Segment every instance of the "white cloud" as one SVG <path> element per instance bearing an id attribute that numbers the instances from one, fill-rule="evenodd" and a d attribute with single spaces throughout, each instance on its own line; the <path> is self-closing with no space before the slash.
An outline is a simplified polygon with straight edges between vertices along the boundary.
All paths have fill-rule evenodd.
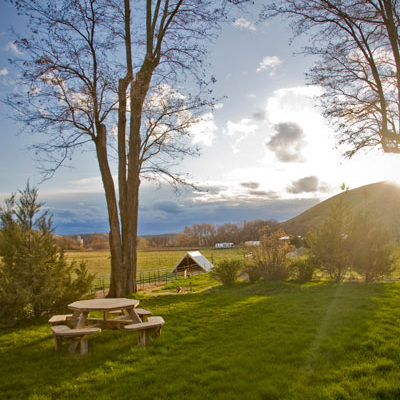
<path id="1" fill-rule="evenodd" d="M 249 134 L 254 132 L 258 127 L 251 119 L 243 119 L 236 123 L 229 120 L 226 125 L 226 129 L 223 131 L 229 136 L 234 136 L 238 134 Z"/>
<path id="2" fill-rule="evenodd" d="M 255 25 L 245 18 L 241 17 L 235 20 L 233 25 L 241 29 L 246 29 L 251 31 L 255 31 L 256 29 Z"/>
<path id="3" fill-rule="evenodd" d="M 6 50 L 11 50 L 14 54 L 19 55 L 23 53 L 18 49 L 16 42 L 9 42 L 6 47 Z"/>
<path id="4" fill-rule="evenodd" d="M 217 127 L 214 120 L 214 115 L 211 113 L 206 113 L 198 119 L 198 122 L 190 127 L 190 131 L 192 138 L 193 144 L 201 144 L 208 147 L 212 145 L 215 134 Z"/>
<path id="5" fill-rule="evenodd" d="M 277 56 L 265 56 L 260 63 L 257 69 L 255 70 L 258 72 L 265 70 L 269 71 L 269 75 L 272 76 L 274 75 L 277 67 L 282 64 L 282 60 Z"/>
<path id="6" fill-rule="evenodd" d="M 8 75 L 8 71 L 7 68 L 3 68 L 1 69 L 0 70 L 0 76 L 4 76 Z"/>
<path id="7" fill-rule="evenodd" d="M 233 122 L 229 120 L 226 125 L 224 132 L 227 136 L 235 137 L 235 140 L 233 144 L 233 152 L 236 154 L 240 152 L 241 143 L 245 140 L 252 134 L 256 132 L 258 128 L 258 125 L 254 123 L 252 119 L 242 119 L 238 122 Z"/>
<path id="8" fill-rule="evenodd" d="M 251 93 L 250 94 L 249 93 L 247 97 L 253 99 L 254 99 L 258 96 L 255 95 L 257 94 Z"/>

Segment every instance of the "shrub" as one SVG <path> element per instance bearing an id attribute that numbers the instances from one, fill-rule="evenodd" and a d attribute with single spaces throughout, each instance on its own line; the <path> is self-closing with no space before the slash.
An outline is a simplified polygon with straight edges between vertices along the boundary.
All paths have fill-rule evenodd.
<path id="1" fill-rule="evenodd" d="M 242 262 L 239 260 L 221 260 L 211 271 L 211 276 L 215 279 L 219 281 L 224 285 L 233 284 L 237 279 L 240 272 L 242 268 Z"/>
<path id="2" fill-rule="evenodd" d="M 315 270 L 315 265 L 313 261 L 308 256 L 304 256 L 292 260 L 288 268 L 291 273 L 294 277 L 296 279 L 303 282 L 311 281 Z"/>
<path id="3" fill-rule="evenodd" d="M 339 201 L 331 207 L 329 214 L 318 232 L 310 231 L 306 237 L 306 244 L 309 248 L 312 261 L 329 274 L 330 278 L 338 282 L 342 280 L 350 265 L 349 254 L 349 246 L 348 235 L 351 219 L 351 214 L 347 206 L 344 201 Z"/>
<path id="4" fill-rule="evenodd" d="M 260 275 L 266 280 L 278 280 L 288 278 L 288 263 L 287 254 L 292 250 L 292 246 L 288 242 L 288 240 L 281 240 L 282 237 L 286 236 L 284 231 L 280 230 L 273 232 L 266 230 L 260 239 L 260 246 L 252 249 L 253 258 L 260 271 Z"/>
<path id="5" fill-rule="evenodd" d="M 370 212 L 363 212 L 358 214 L 354 217 L 350 226 L 349 235 L 348 239 L 350 252 L 349 257 L 352 269 L 363 276 L 366 282 L 371 282 L 389 275 L 393 272 L 395 259 L 392 255 L 392 247 L 390 243 L 390 234 L 378 220 L 376 215 Z"/>
<path id="6" fill-rule="evenodd" d="M 83 263 L 77 268 L 75 263 L 68 265 L 65 260 L 64 254 L 56 244 L 51 225 L 51 219 L 46 212 L 39 215 L 42 205 L 37 200 L 38 195 L 37 190 L 27 185 L 26 189 L 19 192 L 19 196 L 13 195 L 5 201 L 5 205 L 0 209 L 0 253 L 3 262 L 0 271 L 0 320 L 12 323 L 19 320 L 37 316 L 64 308 L 68 302 L 76 300 L 88 292 L 95 276 L 88 273 L 86 267 Z M 77 278 L 71 277 L 74 272 Z"/>
<path id="7" fill-rule="evenodd" d="M 260 266 L 258 264 L 252 263 L 250 264 L 248 264 L 245 266 L 243 271 L 248 274 L 249 280 L 250 282 L 254 282 L 260 279 L 262 275 L 261 272 Z"/>

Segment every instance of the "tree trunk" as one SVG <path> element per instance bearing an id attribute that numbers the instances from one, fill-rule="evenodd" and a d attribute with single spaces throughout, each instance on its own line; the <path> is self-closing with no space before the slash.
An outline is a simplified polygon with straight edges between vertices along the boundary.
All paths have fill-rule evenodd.
<path id="1" fill-rule="evenodd" d="M 127 271 L 126 290 L 129 292 L 136 292 L 137 251 L 137 233 L 138 219 L 139 197 L 141 162 L 140 158 L 141 138 L 141 123 L 143 106 L 150 84 L 153 69 L 150 60 L 146 58 L 142 67 L 138 73 L 134 82 L 132 82 L 130 90 L 130 107 L 131 111 L 130 118 L 129 148 L 128 161 L 127 190 L 127 207 L 128 219 L 127 236 L 128 240 L 124 249 L 128 259 L 127 266 Z"/>
<path id="2" fill-rule="evenodd" d="M 108 213 L 110 230 L 109 238 L 111 258 L 111 275 L 112 279 L 110 285 L 109 297 L 121 297 L 123 294 L 124 271 L 122 259 L 122 252 L 120 228 L 118 213 L 117 201 L 114 184 L 107 157 L 107 144 L 106 129 L 104 125 L 100 125 L 97 129 L 97 137 L 95 141 L 97 157 L 104 187 Z"/>

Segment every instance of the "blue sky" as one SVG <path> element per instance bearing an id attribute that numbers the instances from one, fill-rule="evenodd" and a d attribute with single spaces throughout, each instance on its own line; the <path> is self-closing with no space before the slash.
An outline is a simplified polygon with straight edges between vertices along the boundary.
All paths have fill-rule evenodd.
<path id="1" fill-rule="evenodd" d="M 215 94 L 225 96 L 213 114 L 207 113 L 193 132 L 192 140 L 202 148 L 200 157 L 185 160 L 180 167 L 182 172 L 189 173 L 193 181 L 205 190 L 184 189 L 177 195 L 168 186 L 143 183 L 141 189 L 139 231 L 142 235 L 182 231 L 185 226 L 200 223 L 221 224 L 227 222 L 274 218 L 283 221 L 294 216 L 320 201 L 339 192 L 341 183 L 345 182 L 351 188 L 383 180 L 399 181 L 400 156 L 383 154 L 377 150 L 358 155 L 349 161 L 340 156 L 344 149 L 335 148 L 334 132 L 327 126 L 316 106 L 315 98 L 321 93 L 321 88 L 306 86 L 304 74 L 314 60 L 298 53 L 308 38 L 299 38 L 289 47 L 290 32 L 285 21 L 277 20 L 257 24 L 258 10 L 255 6 L 249 13 L 233 15 L 214 44 L 210 44 L 208 59 L 211 73 L 216 77 Z M 0 197 L 4 198 L 17 189 L 24 187 L 28 179 L 39 187 L 41 199 L 54 215 L 56 230 L 58 234 L 101 232 L 108 231 L 107 217 L 102 186 L 94 153 L 89 149 L 76 153 L 71 161 L 50 180 L 40 184 L 41 177 L 37 170 L 33 153 L 26 148 L 40 138 L 18 133 L 22 128 L 6 117 L 11 112 L 1 104 Z M 2 97 L 14 89 L 14 82 L 18 78 L 7 60 L 18 55 L 19 49 L 13 45 L 14 38 L 11 31 L 22 32 L 24 23 L 8 3 L 2 2 L 0 6 L 0 91 Z"/>

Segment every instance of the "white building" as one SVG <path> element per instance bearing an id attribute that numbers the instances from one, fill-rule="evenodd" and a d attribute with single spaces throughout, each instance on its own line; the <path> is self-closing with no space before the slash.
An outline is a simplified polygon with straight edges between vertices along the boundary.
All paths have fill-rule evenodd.
<path id="1" fill-rule="evenodd" d="M 247 247 L 256 247 L 260 246 L 260 241 L 245 241 L 244 244 Z"/>
<path id="2" fill-rule="evenodd" d="M 234 243 L 216 243 L 215 245 L 215 249 L 234 248 L 232 247 L 234 247 Z"/>

